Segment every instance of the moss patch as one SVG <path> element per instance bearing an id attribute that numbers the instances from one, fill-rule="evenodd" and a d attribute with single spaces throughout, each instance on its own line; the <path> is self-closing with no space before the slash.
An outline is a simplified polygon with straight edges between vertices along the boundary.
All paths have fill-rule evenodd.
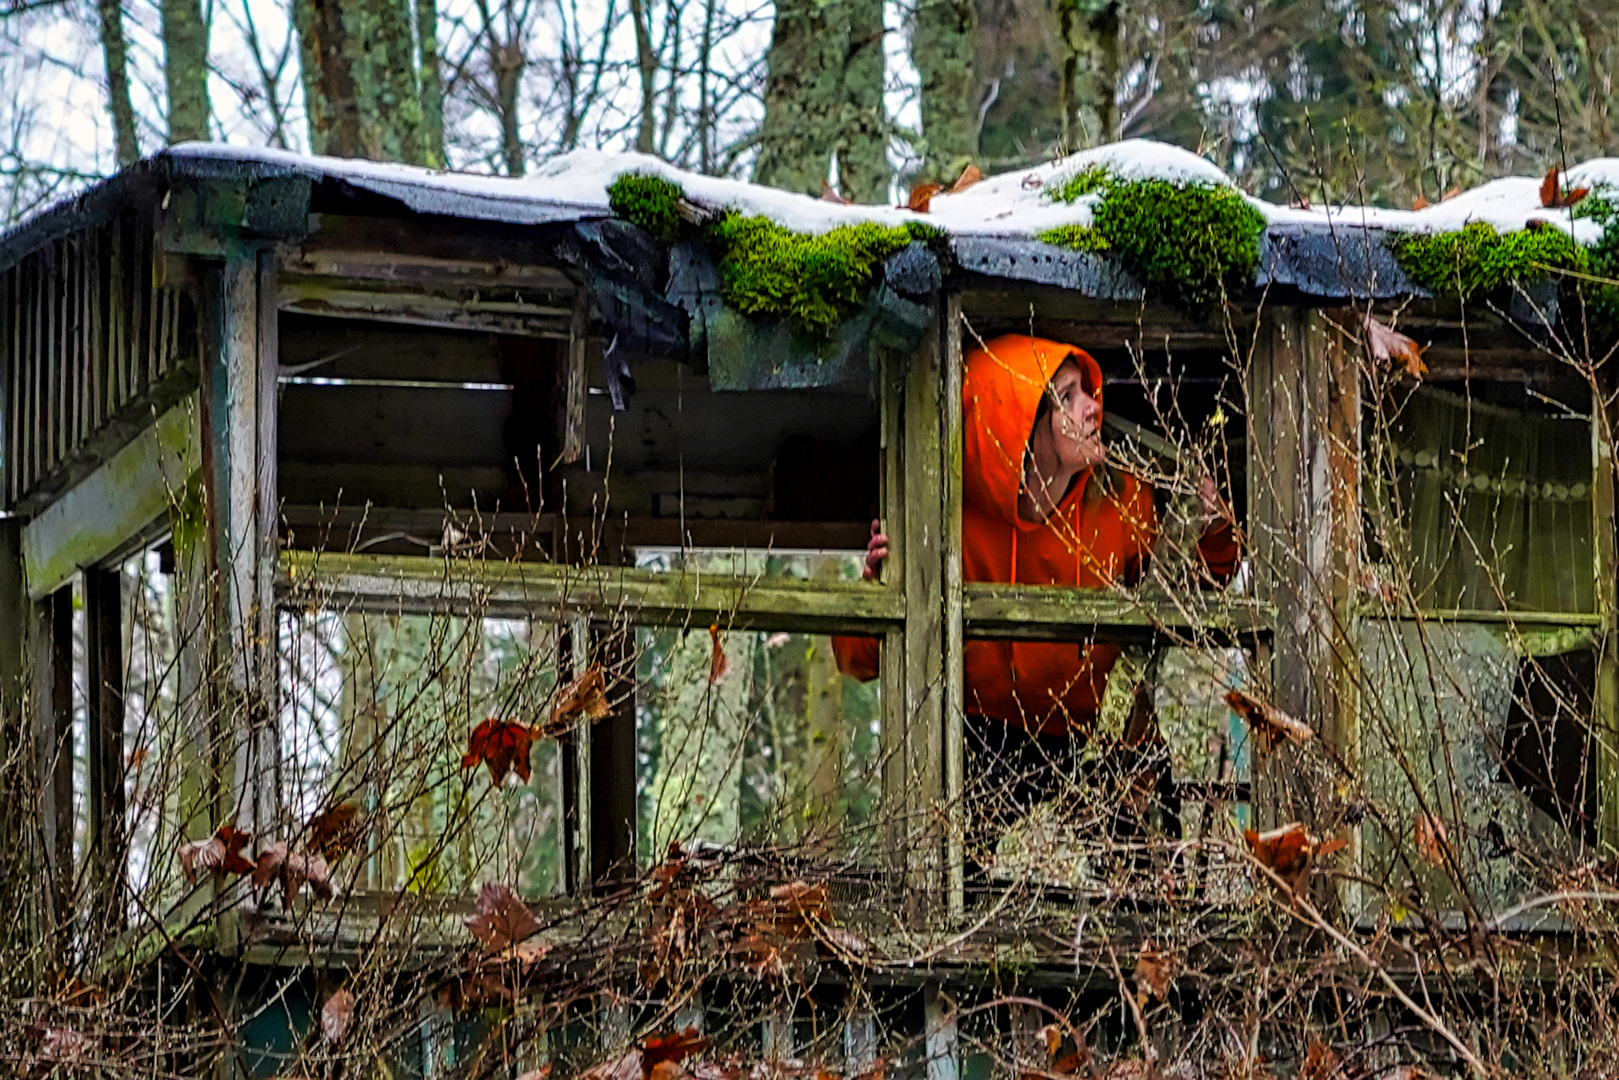
<path id="1" fill-rule="evenodd" d="M 728 303 L 744 314 L 765 314 L 789 317 L 808 329 L 825 334 L 861 309 L 884 260 L 908 246 L 913 240 L 930 241 L 939 237 L 936 229 L 861 223 L 836 228 L 822 235 L 793 232 L 766 218 L 730 213 L 720 216 L 710 227 L 707 236 L 718 258 L 723 293 Z"/>
<path id="2" fill-rule="evenodd" d="M 678 207 L 685 194 L 680 186 L 662 177 L 644 173 L 627 173 L 616 178 L 608 188 L 609 206 L 614 214 L 639 226 L 665 243 L 671 243 L 678 237 L 682 222 Z"/>
<path id="3" fill-rule="evenodd" d="M 1413 280 L 1436 295 L 1468 299 L 1476 295 L 1491 293 L 1518 281 L 1528 281 L 1544 277 L 1549 269 L 1586 270 L 1590 258 L 1569 235 L 1555 228 L 1527 229 L 1502 235 L 1488 223 L 1474 222 L 1455 232 L 1427 235 L 1405 235 L 1391 242 L 1398 263 Z"/>
<path id="4" fill-rule="evenodd" d="M 1070 204 L 1098 190 L 1108 183 L 1109 176 L 1105 167 L 1101 165 L 1093 165 L 1073 175 L 1057 181 L 1047 188 L 1047 195 L 1052 201 L 1065 204 Z"/>
<path id="5" fill-rule="evenodd" d="M 1184 305 L 1201 305 L 1248 286 L 1258 265 L 1266 219 L 1235 189 L 1200 183 L 1178 184 L 1162 180 L 1120 181 L 1092 168 L 1054 187 L 1050 194 L 1055 201 L 1068 202 L 1100 190 L 1091 227 L 1063 226 L 1038 234 L 1044 242 L 1088 252 L 1111 252 L 1152 292 Z"/>

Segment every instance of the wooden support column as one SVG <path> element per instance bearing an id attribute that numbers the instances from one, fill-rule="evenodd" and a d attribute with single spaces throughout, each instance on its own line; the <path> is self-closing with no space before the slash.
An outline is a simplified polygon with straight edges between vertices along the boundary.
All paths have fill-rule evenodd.
<path id="1" fill-rule="evenodd" d="M 1353 721 L 1342 710 L 1353 707 L 1353 695 L 1346 697 L 1345 663 L 1352 651 L 1343 635 L 1360 534 L 1358 463 L 1359 371 L 1352 352 L 1342 347 L 1343 334 L 1318 312 L 1296 308 L 1272 308 L 1264 312 L 1249 372 L 1250 444 L 1248 549 L 1254 565 L 1256 595 L 1275 606 L 1276 618 L 1270 669 L 1272 703 L 1304 720 L 1344 751 Z M 1256 772 L 1256 813 L 1264 824 L 1299 816 L 1305 808 L 1289 804 L 1314 793 L 1282 790 L 1286 755 L 1273 755 L 1269 776 Z"/>
<path id="2" fill-rule="evenodd" d="M 27 669 L 25 640 L 29 611 L 22 564 L 20 522 L 13 518 L 0 521 L 0 760 L 26 765 L 31 756 L 33 738 L 26 698 Z M 14 871 L 10 881 L 0 884 L 0 900 L 16 913 L 15 920 L 4 923 L 27 937 L 18 943 L 25 947 L 39 940 L 48 923 L 42 916 L 47 909 L 41 902 L 46 875 L 35 840 L 40 834 L 30 808 L 29 793 L 36 771 L 25 767 L 7 769 L 7 783 L 0 783 L 0 841 Z M 0 316 L 0 345 L 4 345 L 3 316 Z"/>
<path id="3" fill-rule="evenodd" d="M 74 748 L 72 692 L 73 614 L 72 586 L 67 585 L 32 605 L 30 627 L 32 702 L 40 792 L 39 814 L 53 924 L 59 931 L 72 921 L 75 868 L 73 856 L 74 802 Z"/>
<path id="4" fill-rule="evenodd" d="M 606 675 L 608 696 L 616 702 L 610 715 L 592 727 L 587 736 L 589 775 L 583 781 L 585 828 L 589 832 L 588 851 L 591 880 L 596 883 L 634 872 L 636 855 L 636 736 L 634 698 L 619 680 L 632 671 L 633 629 L 596 623 L 590 625 L 590 649 L 582 656 L 575 652 L 577 671 L 582 672 L 591 660 L 601 664 Z"/>
<path id="5" fill-rule="evenodd" d="M 903 376 L 900 512 L 904 558 L 899 580 L 903 582 L 905 619 L 900 660 L 905 730 L 902 753 L 897 763 L 899 790 L 907 793 L 906 822 L 907 878 L 911 902 L 919 915 L 944 897 L 944 831 L 935 812 L 944 797 L 946 745 L 945 570 L 947 543 L 944 506 L 946 462 L 944 436 L 945 363 L 942 336 L 936 323 L 910 357 Z"/>
<path id="6" fill-rule="evenodd" d="M 121 571 L 96 567 L 84 571 L 85 649 L 86 662 L 88 797 L 88 879 L 90 887 L 93 935 L 98 931 L 104 941 L 124 925 L 127 816 L 125 791 L 124 714 L 124 674 L 121 625 Z"/>
<path id="7" fill-rule="evenodd" d="M 275 262 L 270 252 L 232 249 L 221 270 L 209 275 L 209 338 L 203 359 L 205 530 L 211 581 L 215 583 L 209 672 L 220 682 L 216 718 L 232 793 L 222 816 L 267 841 L 276 828 L 279 790 L 279 741 L 276 728 L 276 613 L 273 590 L 276 567 L 276 449 L 277 351 Z M 222 948 L 234 948 L 234 929 L 226 919 L 221 928 Z"/>
<path id="8" fill-rule="evenodd" d="M 966 824 L 965 780 L 964 595 L 962 553 L 963 484 L 963 389 L 964 367 L 960 294 L 946 294 L 941 303 L 943 383 L 941 409 L 943 468 L 943 559 L 944 617 L 943 634 L 945 734 L 944 757 L 944 797 L 950 809 L 946 854 L 949 898 L 948 909 L 953 916 L 965 911 L 964 869 Z"/>
<path id="9" fill-rule="evenodd" d="M 1593 689 L 1592 714 L 1598 783 L 1598 842 L 1608 858 L 1619 846 L 1619 745 L 1614 740 L 1619 737 L 1619 532 L 1619 515 L 1615 515 L 1619 494 L 1616 490 L 1615 411 L 1602 405 L 1612 400 L 1611 377 L 1599 375 L 1593 396 L 1592 453 L 1593 474 L 1592 501 L 1596 609 L 1602 620 L 1602 636 L 1598 642 L 1596 682 Z"/>

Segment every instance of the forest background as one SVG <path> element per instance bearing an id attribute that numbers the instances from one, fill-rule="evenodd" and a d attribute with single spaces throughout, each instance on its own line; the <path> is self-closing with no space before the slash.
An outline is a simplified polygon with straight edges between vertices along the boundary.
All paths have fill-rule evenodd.
<path id="1" fill-rule="evenodd" d="M 1156 138 L 1207 154 L 1251 193 L 1280 202 L 1411 204 L 1500 175 L 1534 173 L 1612 152 L 1619 11 L 1582 0 L 1140 0 L 779 0 L 140 0 L 0 0 L 0 225 L 17 219 L 164 144 L 199 138 L 515 175 L 552 155 L 579 147 L 641 150 L 690 169 L 819 194 L 828 179 L 848 199 L 880 203 L 917 179 L 953 178 L 970 161 L 989 175 L 1118 138 Z"/>

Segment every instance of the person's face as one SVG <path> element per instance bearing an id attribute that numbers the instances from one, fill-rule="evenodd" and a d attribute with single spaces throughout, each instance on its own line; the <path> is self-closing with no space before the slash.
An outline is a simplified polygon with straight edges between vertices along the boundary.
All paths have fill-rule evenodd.
<path id="1" fill-rule="evenodd" d="M 1102 414 L 1100 403 L 1086 392 L 1083 371 L 1070 359 L 1064 363 L 1053 376 L 1047 391 L 1051 398 L 1051 408 L 1048 415 L 1051 443 L 1062 466 L 1076 471 L 1091 467 L 1101 462 L 1105 455 L 1099 428 Z"/>

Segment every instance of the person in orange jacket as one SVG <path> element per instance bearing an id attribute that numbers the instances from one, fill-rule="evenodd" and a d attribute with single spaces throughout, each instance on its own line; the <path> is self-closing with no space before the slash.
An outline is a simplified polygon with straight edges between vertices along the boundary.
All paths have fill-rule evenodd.
<path id="1" fill-rule="evenodd" d="M 1159 529 L 1151 486 L 1132 474 L 1104 466 L 1106 453 L 1101 436 L 1102 372 L 1093 358 L 1077 346 L 1020 335 L 1007 335 L 992 340 L 966 357 L 963 385 L 964 489 L 961 549 L 964 581 L 1097 588 L 1140 581 Z M 989 794 L 1022 809 L 1050 796 L 1071 767 L 1076 752 L 1094 723 L 1119 646 L 971 639 L 964 649 L 969 781 L 999 789 Z M 1211 479 L 1199 484 L 1205 527 L 1197 548 L 1206 572 L 1218 582 L 1230 578 L 1239 557 L 1232 526 Z M 841 671 L 866 681 L 878 675 L 878 639 L 843 637 L 832 641 Z M 888 552 L 888 540 L 874 522 L 865 575 L 873 580 Z"/>

